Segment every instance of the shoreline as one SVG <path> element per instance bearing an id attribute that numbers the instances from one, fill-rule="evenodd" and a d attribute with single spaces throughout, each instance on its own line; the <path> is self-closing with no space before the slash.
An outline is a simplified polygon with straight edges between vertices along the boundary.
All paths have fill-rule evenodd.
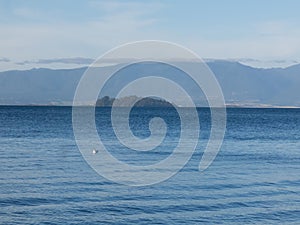
<path id="1" fill-rule="evenodd" d="M 55 104 L 57 105 L 45 104 L 0 104 L 0 107 L 86 107 L 105 108 L 112 108 L 109 106 L 103 106 L 85 105 L 75 105 L 77 106 L 69 105 L 61 105 Z M 270 105 L 264 106 L 255 105 L 251 106 L 247 105 L 243 106 L 244 105 L 226 105 L 226 109 L 273 109 L 300 109 L 300 106 L 274 106 Z M 173 108 L 171 107 L 161 107 L 145 106 L 136 107 L 138 108 Z M 196 106 L 198 107 L 195 108 L 221 108 L 219 107 L 198 106 Z M 118 108 L 129 108 L 131 107 L 122 106 L 116 107 Z M 178 107 L 181 108 L 194 108 L 192 107 Z"/>

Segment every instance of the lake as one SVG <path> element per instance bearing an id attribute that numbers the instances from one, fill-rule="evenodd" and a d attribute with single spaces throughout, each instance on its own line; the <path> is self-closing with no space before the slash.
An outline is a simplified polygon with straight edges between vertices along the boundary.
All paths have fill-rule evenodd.
<path id="1" fill-rule="evenodd" d="M 300 218 L 300 109 L 259 109 L 231 108 L 227 109 L 227 130 L 221 150 L 210 167 L 202 173 L 198 172 L 198 165 L 208 138 L 210 126 L 210 111 L 206 108 L 198 108 L 201 130 L 199 143 L 190 161 L 176 175 L 161 183 L 143 187 L 131 187 L 115 183 L 100 176 L 86 163 L 76 145 L 72 127 L 72 107 L 60 107 L 0 106 L 0 224 L 172 224 L 299 224 Z M 161 146 L 149 152 L 137 152 L 128 150 L 117 141 L 110 124 L 110 108 L 96 108 L 96 121 L 99 134 L 114 156 L 125 162 L 135 164 L 149 164 L 163 159 L 171 153 L 180 134 L 180 123 L 178 115 L 173 108 L 134 108 L 130 120 L 133 133 L 140 138 L 149 137 L 148 121 L 154 116 L 162 116 L 168 125 L 168 133 Z"/>

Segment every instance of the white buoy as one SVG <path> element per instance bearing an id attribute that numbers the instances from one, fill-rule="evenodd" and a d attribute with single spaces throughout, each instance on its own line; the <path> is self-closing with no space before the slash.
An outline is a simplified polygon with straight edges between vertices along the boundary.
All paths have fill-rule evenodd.
<path id="1" fill-rule="evenodd" d="M 93 149 L 92 153 L 95 154 L 97 154 L 99 152 L 95 149 Z"/>

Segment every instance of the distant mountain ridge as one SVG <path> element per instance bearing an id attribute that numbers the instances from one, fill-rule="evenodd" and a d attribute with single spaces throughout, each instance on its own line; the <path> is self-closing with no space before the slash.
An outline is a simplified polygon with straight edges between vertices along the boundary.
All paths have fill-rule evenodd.
<path id="1" fill-rule="evenodd" d="M 210 68 L 214 73 L 223 91 L 226 103 L 230 105 L 243 106 L 289 106 L 300 107 L 300 64 L 284 68 L 278 68 L 264 69 L 247 66 L 237 62 L 221 60 L 213 61 L 207 63 Z M 6 105 L 48 104 L 57 105 L 68 105 L 72 104 L 73 97 L 78 83 L 86 69 L 86 67 L 74 69 L 61 69 L 57 70 L 47 69 L 34 69 L 22 71 L 12 71 L 0 72 L 0 105 Z M 141 74 L 147 70 L 147 65 L 142 64 L 137 69 Z M 130 80 L 130 70 L 124 79 Z M 185 80 L 178 80 L 178 84 L 184 84 Z M 193 89 L 191 86 L 191 91 L 193 94 Z"/>

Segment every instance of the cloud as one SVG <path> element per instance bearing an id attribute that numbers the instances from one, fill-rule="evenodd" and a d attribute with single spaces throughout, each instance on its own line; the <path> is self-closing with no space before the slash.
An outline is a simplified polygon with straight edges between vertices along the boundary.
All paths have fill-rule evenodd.
<path id="1" fill-rule="evenodd" d="M 288 34 L 295 34 L 295 32 L 299 34 L 299 29 L 294 29 L 298 25 L 294 24 L 291 24 L 291 22 L 281 21 L 264 21 L 260 23 L 254 25 L 254 31 L 255 29 L 257 33 L 262 36 L 273 36 L 271 37 L 278 36 L 284 36 Z"/>
<path id="2" fill-rule="evenodd" d="M 208 63 L 210 62 L 221 61 L 225 61 L 236 62 L 253 67 L 258 68 L 285 68 L 292 65 L 299 64 L 300 62 L 296 60 L 280 59 L 276 59 L 272 60 L 264 59 L 244 58 L 223 58 L 219 59 L 213 58 L 204 58 L 204 61 Z"/>
<path id="3" fill-rule="evenodd" d="M 233 59 L 229 59 L 229 60 L 241 63 L 245 65 L 246 65 L 258 68 L 276 68 L 280 67 L 281 68 L 285 68 L 289 66 L 294 65 L 300 63 L 296 60 L 280 59 L 263 60 L 248 58 L 237 58 Z"/>
<path id="4" fill-rule="evenodd" d="M 47 64 L 56 63 L 73 64 L 79 64 L 77 65 L 85 64 L 89 64 L 93 62 L 95 60 L 91 58 L 76 57 L 74 58 L 68 58 L 52 59 L 41 59 L 37 61 L 37 64 Z"/>
<path id="5" fill-rule="evenodd" d="M 244 63 L 267 63 L 271 64 L 269 63 L 278 64 L 288 64 L 293 63 L 291 64 L 295 63 L 293 64 L 299 63 L 298 61 L 294 60 L 279 59 L 269 60 L 262 60 L 250 58 L 230 58 L 227 60 L 232 61 L 236 61 Z"/>
<path id="6" fill-rule="evenodd" d="M 86 65 L 90 64 L 95 60 L 91 58 L 75 57 L 73 58 L 63 58 L 45 59 L 41 59 L 34 61 L 29 61 L 27 60 L 20 62 L 15 63 L 18 65 L 35 64 L 51 64 L 56 63 L 69 64 Z"/>
<path id="7" fill-rule="evenodd" d="M 105 12 L 107 13 L 105 14 L 116 14 L 124 12 L 129 12 L 133 13 L 133 11 L 135 15 L 140 14 L 140 15 L 151 14 L 156 11 L 160 10 L 165 7 L 163 6 L 165 5 L 160 2 L 134 2 L 108 1 L 94 1 L 90 2 L 91 7 L 96 7 L 101 10 Z"/>
<path id="8" fill-rule="evenodd" d="M 48 23 L 50 12 L 45 12 L 45 17 L 38 21 L 33 20 L 15 21 L 11 23 L 4 23 L 0 21 L 0 27 L 1 31 L 0 40 L 0 49 L 9 57 L 28 64 L 25 60 L 36 58 L 46 59 L 49 58 L 65 58 L 67 56 L 79 55 L 83 57 L 97 57 L 113 47 L 120 44 L 141 39 L 148 39 L 154 36 L 151 27 L 158 21 L 153 15 L 159 8 L 161 4 L 120 2 L 95 2 L 94 4 L 98 5 L 98 9 L 95 5 L 96 12 L 99 11 L 99 16 L 95 16 L 85 17 L 81 20 L 72 20 L 58 16 Z M 13 13 L 21 17 L 32 18 L 37 16 L 36 12 L 25 9 L 16 9 Z M 53 17 L 56 17 L 56 12 L 53 12 Z"/>
<path id="9" fill-rule="evenodd" d="M 45 9 L 20 7 L 12 10 L 13 18 L 0 21 L 0 46 L 1 52 L 14 61 L 19 61 L 17 65 L 48 64 L 63 63 L 68 65 L 75 64 L 83 64 L 90 62 L 74 58 L 70 60 L 68 56 L 78 56 L 89 59 L 98 57 L 108 50 L 116 46 L 127 42 L 145 39 L 158 39 L 175 42 L 191 49 L 202 57 L 213 58 L 243 58 L 277 60 L 284 59 L 300 61 L 300 25 L 287 21 L 257 21 L 247 27 L 246 33 L 242 35 L 234 35 L 230 36 L 227 30 L 222 30 L 214 36 L 205 36 L 206 28 L 198 24 L 196 14 L 194 23 L 184 25 L 176 23 L 175 17 L 182 18 L 190 15 L 175 13 L 171 15 L 166 14 L 173 8 L 165 2 L 125 1 L 91 1 L 83 4 L 85 8 L 75 15 L 76 10 L 67 10 L 63 7 L 55 9 L 51 8 L 47 11 Z M 208 23 L 209 29 L 215 30 L 211 23 Z M 166 9 L 165 13 L 161 14 L 161 9 Z M 37 58 L 41 60 L 31 61 Z M 1 66 L 7 68 L 7 64 Z"/>
<path id="10" fill-rule="evenodd" d="M 17 62 L 14 64 L 19 65 L 23 65 L 32 64 L 35 62 L 33 61 L 26 60 L 21 62 Z"/>
<path id="11" fill-rule="evenodd" d="M 11 60 L 7 58 L 3 57 L 4 58 L 0 58 L 0 62 L 10 62 Z"/>
<path id="12" fill-rule="evenodd" d="M 233 39 L 216 40 L 212 40 L 200 38 L 191 38 L 184 40 L 188 48 L 192 49 L 196 52 L 202 57 L 211 58 L 249 58 L 256 59 L 273 60 L 277 59 L 300 60 L 300 35 L 290 35 L 288 32 L 284 35 L 280 36 L 263 36 L 255 35 L 251 37 Z"/>
<path id="13" fill-rule="evenodd" d="M 14 16 L 19 17 L 23 19 L 33 19 L 42 18 L 44 15 L 40 12 L 38 12 L 38 11 L 23 7 L 24 8 L 17 8 L 13 9 L 13 12 L 12 12 Z"/>

